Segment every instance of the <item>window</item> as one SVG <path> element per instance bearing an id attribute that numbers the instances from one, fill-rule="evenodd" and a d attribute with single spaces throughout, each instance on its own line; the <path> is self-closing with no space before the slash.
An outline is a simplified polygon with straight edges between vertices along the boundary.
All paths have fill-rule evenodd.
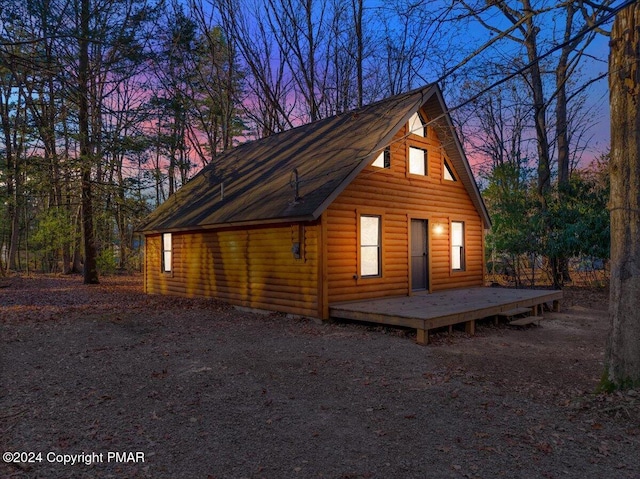
<path id="1" fill-rule="evenodd" d="M 388 147 L 383 150 L 372 164 L 372 166 L 380 168 L 389 169 L 390 167 L 390 151 L 389 147 Z"/>
<path id="2" fill-rule="evenodd" d="M 172 233 L 164 233 L 162 236 L 162 272 L 172 272 Z"/>
<path id="3" fill-rule="evenodd" d="M 459 271 L 464 270 L 465 265 L 464 256 L 464 223 L 455 221 L 451 223 L 451 248 L 452 246 L 451 258 L 452 270 L 457 270 Z"/>
<path id="4" fill-rule="evenodd" d="M 411 147 L 409 149 L 409 173 L 419 175 L 425 176 L 427 173 L 427 151 L 419 148 Z"/>
<path id="5" fill-rule="evenodd" d="M 381 275 L 381 216 L 369 216 L 361 215 L 360 220 L 360 277 L 376 277 Z"/>
<path id="6" fill-rule="evenodd" d="M 444 166 L 443 175 L 444 179 L 450 181 L 457 181 L 449 164 L 447 160 L 444 161 Z"/>
<path id="7" fill-rule="evenodd" d="M 426 137 L 426 130 L 425 123 L 422 118 L 420 114 L 416 112 L 410 118 L 408 123 L 409 133 L 422 137 Z"/>

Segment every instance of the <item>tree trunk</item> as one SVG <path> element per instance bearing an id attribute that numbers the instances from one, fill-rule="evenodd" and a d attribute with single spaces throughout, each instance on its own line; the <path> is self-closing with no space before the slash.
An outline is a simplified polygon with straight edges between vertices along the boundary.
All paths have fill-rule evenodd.
<path id="1" fill-rule="evenodd" d="M 18 248 L 19 236 L 19 187 L 20 179 L 18 151 L 14 151 L 14 141 L 12 135 L 12 121 L 10 113 L 10 106 L 12 99 L 11 91 L 12 89 L 11 85 L 2 85 L 2 91 L 0 91 L 0 121 L 4 138 L 6 165 L 6 182 L 7 211 L 10 227 L 7 264 L 7 270 L 16 270 L 17 265 L 16 261 Z M 18 115 L 16 112 L 14 121 L 17 129 Z M 20 102 L 19 98 L 16 103 Z"/>
<path id="2" fill-rule="evenodd" d="M 83 270 L 82 258 L 81 253 L 82 248 L 81 246 L 80 235 L 77 234 L 77 232 L 82 230 L 82 217 L 81 208 L 77 208 L 77 212 L 74 216 L 75 233 L 73 239 L 74 237 L 72 256 L 73 256 L 72 263 L 72 273 L 81 273 Z"/>
<path id="3" fill-rule="evenodd" d="M 527 52 L 528 60 L 533 63 L 529 69 L 529 75 L 530 87 L 532 91 L 535 127 L 537 141 L 538 163 L 538 181 L 537 185 L 539 195 L 544 209 L 546 206 L 546 194 L 550 188 L 551 183 L 550 160 L 550 150 L 546 123 L 547 108 L 545 99 L 541 68 L 540 63 L 535 61 L 539 54 L 537 46 L 537 35 L 539 31 L 539 27 L 534 24 L 533 17 L 529 17 L 525 22 L 527 30 L 527 35 L 525 38 L 525 45 Z M 524 13 L 532 10 L 528 0 L 523 2 Z"/>
<path id="4" fill-rule="evenodd" d="M 78 76 L 78 112 L 79 144 L 81 164 L 81 192 L 84 257 L 83 279 L 85 284 L 99 284 L 97 269 L 97 255 L 94 235 L 91 175 L 92 165 L 89 132 L 89 107 L 88 103 L 89 69 L 88 46 L 90 13 L 89 4 L 90 0 L 81 0 L 79 51 Z"/>
<path id="5" fill-rule="evenodd" d="M 574 29 L 573 23 L 576 10 L 576 6 L 570 2 L 566 5 L 566 20 L 564 36 L 564 46 L 561 51 L 556 70 L 556 87 L 557 91 L 555 112 L 556 120 L 556 136 L 558 171 L 558 200 L 561 204 L 568 201 L 566 197 L 570 186 L 569 168 L 570 158 L 569 125 L 568 113 L 567 84 L 570 75 L 569 68 L 569 56 L 576 46 L 576 42 L 571 41 Z M 562 254 L 558 257 L 553 273 L 554 286 L 560 288 L 567 282 L 571 281 L 568 258 Z"/>
<path id="6" fill-rule="evenodd" d="M 640 104 L 640 4 L 636 3 L 618 13 L 611 34 L 609 72 L 611 121 L 610 197 L 611 239 L 610 326 L 606 355 L 606 373 L 603 386 L 609 388 L 620 388 L 640 386 Z"/>

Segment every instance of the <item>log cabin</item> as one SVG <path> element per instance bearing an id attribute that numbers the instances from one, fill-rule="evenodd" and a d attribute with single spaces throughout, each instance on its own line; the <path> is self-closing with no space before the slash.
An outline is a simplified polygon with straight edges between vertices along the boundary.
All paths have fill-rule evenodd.
<path id="1" fill-rule="evenodd" d="M 323 319 L 329 319 L 329 304 L 484 285 L 484 234 L 491 222 L 438 86 L 430 85 L 357 109 L 241 145 L 219 155 L 147 218 L 140 230 L 145 234 L 144 288 L 147 293 L 197 297 L 214 297 L 235 305 Z"/>

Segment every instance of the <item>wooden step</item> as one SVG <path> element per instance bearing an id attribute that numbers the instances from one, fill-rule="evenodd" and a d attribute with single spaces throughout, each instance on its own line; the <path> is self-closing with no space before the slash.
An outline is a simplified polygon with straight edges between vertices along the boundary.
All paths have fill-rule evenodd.
<path id="1" fill-rule="evenodd" d="M 535 323 L 539 325 L 540 321 L 544 319 L 542 316 L 527 316 L 527 317 L 516 319 L 509 322 L 508 325 L 513 326 L 524 326 Z"/>
<path id="2" fill-rule="evenodd" d="M 515 308 L 510 310 L 498 312 L 496 316 L 507 317 L 507 318 L 511 317 L 529 313 L 533 312 L 532 311 L 532 309 L 528 307 L 523 307 L 519 308 Z"/>

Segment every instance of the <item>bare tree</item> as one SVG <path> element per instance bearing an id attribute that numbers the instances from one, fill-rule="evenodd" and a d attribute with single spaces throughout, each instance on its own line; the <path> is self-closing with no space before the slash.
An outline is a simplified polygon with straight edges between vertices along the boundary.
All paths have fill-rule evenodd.
<path id="1" fill-rule="evenodd" d="M 542 211 L 547 211 L 552 184 L 552 172 L 556 158 L 558 169 L 558 196 L 561 203 L 569 184 L 569 176 L 572 154 L 580 148 L 575 141 L 581 137 L 576 133 L 581 126 L 571 121 L 576 109 L 572 107 L 572 102 L 579 104 L 584 85 L 588 85 L 593 79 L 581 80 L 582 85 L 574 81 L 586 51 L 596 34 L 592 29 L 608 12 L 608 1 L 598 3 L 570 1 L 552 5 L 542 4 L 533 5 L 530 0 L 520 0 L 513 2 L 499 0 L 488 3 L 471 3 L 461 0 L 467 12 L 494 35 L 502 35 L 513 42 L 521 50 L 514 53 L 513 62 L 516 72 L 521 72 L 528 87 L 537 147 L 537 192 Z M 553 283 L 560 288 L 569 277 L 567 259 L 560 255 L 551 255 Z M 543 27 L 550 14 L 561 24 L 559 31 Z M 507 36 L 504 28 L 491 13 L 497 13 L 512 26 Z M 559 52 L 552 56 L 547 54 L 547 50 Z"/>
<path id="2" fill-rule="evenodd" d="M 365 46 L 364 29 L 364 0 L 352 0 L 351 5 L 356 47 L 355 50 L 356 76 L 357 92 L 357 106 L 362 108 L 364 101 L 364 50 Z"/>
<path id="3" fill-rule="evenodd" d="M 247 120 L 255 125 L 254 136 L 263 137 L 291 128 L 293 124 L 291 120 L 293 88 L 293 80 L 287 77 L 285 57 L 274 38 L 269 25 L 263 15 L 252 15 L 248 12 L 263 12 L 266 8 L 265 3 L 237 0 L 210 0 L 210 6 L 218 9 L 222 22 L 229 33 L 230 39 L 236 46 L 243 61 L 248 74 L 245 80 L 246 93 L 242 103 L 243 113 Z"/>
<path id="4" fill-rule="evenodd" d="M 530 89 L 535 131 L 537 136 L 538 172 L 537 190 L 540 196 L 544 202 L 544 195 L 551 186 L 551 154 L 547 123 L 547 112 L 548 104 L 545 94 L 543 79 L 542 66 L 538 60 L 539 56 L 538 36 L 541 30 L 537 22 L 536 13 L 531 5 L 530 0 L 519 0 L 521 8 L 517 9 L 503 0 L 499 0 L 489 4 L 501 13 L 504 18 L 518 28 L 507 37 L 523 46 L 527 61 L 530 65 L 525 74 L 527 83 Z M 494 34 L 502 34 L 502 29 L 490 23 L 480 14 L 487 11 L 487 8 L 469 4 L 463 1 L 466 7 L 484 27 Z"/>
<path id="5" fill-rule="evenodd" d="M 70 24 L 75 26 L 72 31 L 77 43 L 66 48 L 66 59 L 71 64 L 77 63 L 77 74 L 71 81 L 75 82 L 74 97 L 78 113 L 78 150 L 80 165 L 83 243 L 84 253 L 84 284 L 98 283 L 97 260 L 98 250 L 95 239 L 95 226 L 93 181 L 100 184 L 104 181 L 103 146 L 104 100 L 115 91 L 120 83 L 137 72 L 136 61 L 141 64 L 140 51 L 140 40 L 145 32 L 143 25 L 152 12 L 145 0 L 124 0 L 110 1 L 106 5 L 98 0 L 76 0 L 71 11 L 73 17 L 68 19 Z"/>
<path id="6" fill-rule="evenodd" d="M 532 121 L 530 109 L 526 105 L 525 93 L 527 89 L 521 80 L 515 78 L 510 82 L 500 86 L 480 97 L 465 107 L 456 117 L 468 120 L 460 127 L 464 134 L 464 142 L 470 154 L 485 162 L 477 166 L 487 175 L 494 169 L 506 165 L 510 165 L 519 172 L 530 167 L 530 163 L 535 156 L 535 148 L 531 149 L 531 145 L 535 143 L 535 139 L 528 136 L 528 127 Z M 472 82 L 464 83 L 464 91 L 475 91 L 482 88 L 486 82 L 486 78 Z"/>
<path id="7" fill-rule="evenodd" d="M 323 117 L 323 105 L 326 100 L 327 77 L 329 56 L 327 51 L 329 43 L 327 37 L 330 12 L 326 3 L 315 0 L 267 0 L 268 10 L 266 16 L 273 35 L 292 74 L 293 80 L 297 86 L 296 92 L 303 97 L 304 113 L 311 121 L 315 121 Z"/>
<path id="8" fill-rule="evenodd" d="M 196 124 L 190 124 L 192 142 L 202 159 L 204 157 L 197 139 L 200 135 L 205 135 L 209 159 L 213 159 L 218 152 L 232 147 L 234 138 L 243 133 L 243 126 L 239 120 L 238 115 L 242 95 L 245 72 L 240 68 L 237 50 L 231 25 L 219 21 L 212 11 L 207 13 L 202 2 L 192 1 L 191 8 L 194 21 L 198 31 L 192 80 L 194 107 L 190 113 Z M 196 126 L 197 133 L 193 131 Z"/>

